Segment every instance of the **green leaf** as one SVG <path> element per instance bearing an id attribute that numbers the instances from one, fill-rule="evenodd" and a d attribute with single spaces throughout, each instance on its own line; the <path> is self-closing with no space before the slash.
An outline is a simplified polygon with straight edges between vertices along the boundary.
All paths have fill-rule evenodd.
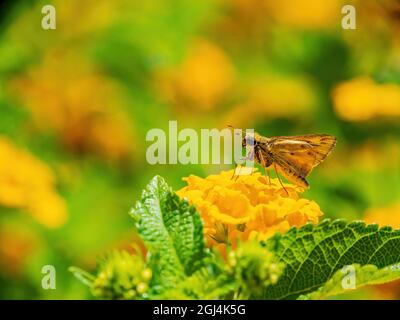
<path id="1" fill-rule="evenodd" d="M 355 277 L 355 289 L 368 285 L 381 284 L 395 280 L 400 279 L 400 270 L 397 265 L 380 269 L 373 265 L 367 265 L 363 266 L 357 265 L 353 265 L 354 269 L 353 270 Z M 327 281 L 324 285 L 317 290 L 309 294 L 300 296 L 299 299 L 304 300 L 313 299 L 311 300 L 324 299 L 328 297 L 348 292 L 352 290 L 342 285 L 342 283 L 347 275 L 346 270 L 338 270 L 331 279 Z"/>
<path id="2" fill-rule="evenodd" d="M 338 270 L 347 265 L 357 264 L 364 265 L 371 264 L 380 269 L 400 262 L 400 230 L 392 230 L 391 226 L 379 229 L 377 225 L 366 225 L 361 221 L 347 223 L 341 220 L 325 220 L 316 226 L 308 224 L 298 229 L 293 228 L 283 235 L 278 234 L 266 241 L 265 245 L 270 251 L 274 252 L 279 261 L 286 263 L 286 268 L 276 285 L 267 288 L 264 295 L 264 299 L 295 299 L 300 295 L 314 291 L 325 284 Z"/>
<path id="3" fill-rule="evenodd" d="M 143 192 L 141 200 L 137 202 L 135 208 L 131 211 L 131 215 L 135 218 L 138 232 L 152 256 L 152 265 L 158 271 L 153 273 L 159 278 L 160 285 L 167 287 L 171 287 L 175 285 L 176 281 L 182 280 L 185 276 L 189 276 L 199 268 L 200 268 L 205 251 L 202 220 L 193 206 L 190 206 L 186 200 L 181 200 L 170 188 L 161 176 L 155 176 L 148 185 Z"/>

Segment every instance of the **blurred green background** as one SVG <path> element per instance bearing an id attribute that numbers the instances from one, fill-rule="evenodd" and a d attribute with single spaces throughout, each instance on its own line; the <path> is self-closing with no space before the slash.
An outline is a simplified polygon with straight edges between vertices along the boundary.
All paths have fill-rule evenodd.
<path id="1" fill-rule="evenodd" d="M 228 124 L 241 128 L 253 128 L 265 136 L 316 133 L 329 133 L 337 136 L 338 144 L 331 156 L 309 178 L 311 187 L 303 197 L 317 201 L 326 217 L 364 220 L 400 228 L 400 3 L 394 0 L 343 1 L 339 0 L 204 0 L 200 1 L 170 0 L 140 1 L 136 0 L 5 1 L 0 10 L 0 299 L 72 299 L 91 298 L 88 290 L 66 270 L 71 264 L 93 271 L 98 256 L 113 248 L 129 248 L 136 239 L 128 212 L 145 184 L 156 174 L 162 175 L 177 190 L 184 185 L 181 178 L 190 174 L 204 176 L 233 166 L 199 165 L 149 165 L 146 161 L 146 132 L 153 128 L 168 129 L 168 120 L 177 120 L 179 128 L 223 128 Z M 346 298 L 400 298 L 400 284 L 369 288 Z M 356 7 L 357 30 L 344 30 L 341 26 L 343 4 L 352 4 Z M 54 265 L 57 272 L 57 290 L 43 290 L 41 269 L 46 264 Z M 57 30 L 43 30 L 41 8 L 47 4 L 56 6 Z"/>

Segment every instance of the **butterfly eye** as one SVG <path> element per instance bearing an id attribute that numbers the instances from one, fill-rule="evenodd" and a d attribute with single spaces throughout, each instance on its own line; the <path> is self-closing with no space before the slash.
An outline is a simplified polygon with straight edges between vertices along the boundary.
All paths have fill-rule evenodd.
<path id="1" fill-rule="evenodd" d="M 255 146 L 253 145 L 255 144 L 254 137 L 247 135 L 249 136 L 246 136 L 243 140 L 242 144 L 244 145 L 242 146 L 247 146 L 247 145 L 251 146 Z"/>

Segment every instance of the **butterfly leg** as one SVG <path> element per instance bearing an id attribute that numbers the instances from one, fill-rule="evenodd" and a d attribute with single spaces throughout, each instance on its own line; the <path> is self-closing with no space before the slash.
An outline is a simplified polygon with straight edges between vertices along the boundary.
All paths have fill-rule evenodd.
<path id="1" fill-rule="evenodd" d="M 252 175 L 254 171 L 254 168 L 251 168 L 250 176 L 251 175 Z"/>
<path id="2" fill-rule="evenodd" d="M 231 179 L 235 178 L 236 181 L 240 175 L 241 170 L 241 166 L 238 165 L 237 164 Z M 254 152 L 250 151 L 247 155 L 246 157 L 241 158 L 242 161 L 246 161 L 248 160 L 253 161 L 254 159 Z M 254 171 L 254 168 L 251 168 L 250 176 L 251 175 L 252 175 Z M 237 175 L 236 173 L 238 166 L 239 168 L 239 172 Z"/>
<path id="3" fill-rule="evenodd" d="M 254 155 L 255 155 L 254 151 L 250 151 L 248 155 L 244 160 L 247 160 L 254 161 Z M 251 171 L 250 175 L 252 175 L 254 171 L 254 167 L 251 167 Z"/>
<path id="4" fill-rule="evenodd" d="M 234 171 L 233 169 L 233 173 L 231 179 L 231 180 L 234 179 L 236 181 L 238 178 L 240 174 L 240 169 L 242 168 L 238 165 L 236 165 Z M 239 167 L 239 174 L 236 174 L 236 172 Z"/>
<path id="5" fill-rule="evenodd" d="M 235 169 L 234 167 L 233 173 L 231 179 L 231 180 L 235 180 L 235 182 L 238 178 L 240 174 L 240 170 L 241 168 L 240 166 L 236 164 Z M 239 167 L 239 174 L 236 174 L 236 173 L 238 169 Z"/>
<path id="6" fill-rule="evenodd" d="M 241 167 L 239 166 L 237 166 L 234 173 L 235 173 L 235 180 L 234 178 L 235 182 L 239 177 L 240 175 Z M 236 174 L 236 169 L 239 168 L 239 172 L 240 173 Z"/>
<path id="7" fill-rule="evenodd" d="M 258 151 L 256 154 L 260 161 L 259 161 L 263 167 L 265 177 L 266 176 L 268 175 L 268 178 L 269 186 L 271 186 L 271 182 L 270 173 L 268 169 L 267 170 L 268 165 L 264 159 L 262 152 Z"/>
<path id="8" fill-rule="evenodd" d="M 264 168 L 264 175 L 268 175 L 268 181 L 270 187 L 271 185 L 271 179 L 269 169 L 268 170 L 265 166 Z"/>
<path id="9" fill-rule="evenodd" d="M 233 172 L 231 179 L 231 180 L 235 178 L 236 168 L 237 170 L 238 165 L 236 164 L 234 169 Z"/>
<path id="10" fill-rule="evenodd" d="M 254 151 L 250 151 L 247 155 L 246 157 L 242 157 L 241 160 L 244 161 L 248 161 L 246 160 L 253 161 L 254 159 L 254 153 L 255 155 Z"/>
<path id="11" fill-rule="evenodd" d="M 277 177 L 282 187 L 285 191 L 288 196 L 289 196 L 289 194 L 287 190 L 284 186 L 281 180 L 279 175 L 275 164 L 274 165 L 274 169 Z"/>

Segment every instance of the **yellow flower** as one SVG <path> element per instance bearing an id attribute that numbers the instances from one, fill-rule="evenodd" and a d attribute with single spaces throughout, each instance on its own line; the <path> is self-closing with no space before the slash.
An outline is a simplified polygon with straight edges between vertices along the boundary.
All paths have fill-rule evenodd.
<path id="1" fill-rule="evenodd" d="M 123 110 L 122 93 L 115 83 L 100 73 L 87 61 L 80 56 L 69 51 L 58 51 L 58 49 L 51 49 L 45 56 L 40 64 L 32 67 L 24 74 L 19 75 L 10 82 L 10 89 L 30 112 L 35 126 L 41 132 L 51 131 L 56 133 L 65 146 L 78 153 L 92 153 L 97 154 L 110 161 L 116 161 L 127 158 L 132 154 L 132 139 L 129 125 Z"/>
<path id="2" fill-rule="evenodd" d="M 375 83 L 372 79 L 365 77 L 360 77 L 340 84 L 335 88 L 332 95 L 335 109 L 339 116 L 346 120 L 353 121 L 362 121 L 384 116 L 389 117 L 396 117 L 400 116 L 400 86 L 396 84 L 381 84 Z"/>
<path id="3" fill-rule="evenodd" d="M 306 0 L 282 0 L 278 2 L 271 0 L 220 0 L 221 4 L 223 8 L 223 12 L 217 24 L 218 28 L 222 36 L 231 38 L 233 41 L 254 39 L 258 43 L 265 39 L 266 35 L 266 29 L 273 29 L 276 22 L 285 27 L 300 29 L 309 29 L 334 28 L 340 22 L 341 14 L 341 7 L 344 3 L 343 0 Z"/>
<path id="4" fill-rule="evenodd" d="M 276 232 L 285 232 L 292 226 L 300 226 L 308 222 L 317 223 L 322 213 L 319 207 L 315 202 L 300 198 L 299 193 L 302 189 L 289 183 L 284 185 L 289 194 L 288 196 L 277 179 L 271 179 L 270 185 L 267 178 L 256 171 L 251 175 L 243 175 L 232 179 L 234 170 L 222 172 L 218 175 L 211 175 L 204 179 L 193 175 L 183 179 L 189 184 L 177 192 L 180 197 L 188 199 L 190 203 L 195 205 L 201 215 L 204 222 L 204 232 L 209 244 L 224 243 L 229 242 L 234 245 L 238 238 L 245 240 L 251 238 L 262 240 L 271 236 Z"/>
<path id="5" fill-rule="evenodd" d="M 315 110 L 316 98 L 311 84 L 305 78 L 284 78 L 273 76 L 269 76 L 255 79 L 247 80 L 244 89 L 248 98 L 242 103 L 234 107 L 227 115 L 224 119 L 223 123 L 233 124 L 238 127 L 245 127 L 254 123 L 255 119 L 265 118 L 269 119 L 274 118 L 289 118 L 299 115 L 304 116 L 311 113 Z"/>
<path id="6" fill-rule="evenodd" d="M 397 140 L 389 138 L 390 139 L 383 139 L 380 141 L 374 141 L 373 139 L 369 139 L 358 145 L 351 145 L 341 149 L 336 152 L 331 161 L 327 162 L 325 166 L 321 167 L 321 172 L 325 176 L 334 179 L 338 179 L 338 173 L 352 172 L 354 174 L 360 174 L 361 172 L 371 174 L 376 174 L 380 172 L 391 172 L 394 174 L 398 174 L 399 170 L 400 156 L 400 147 Z"/>
<path id="7" fill-rule="evenodd" d="M 391 226 L 395 229 L 400 229 L 400 215 L 397 213 L 400 212 L 400 201 L 387 207 L 381 208 L 369 208 L 365 213 L 365 221 L 368 223 L 378 223 L 381 227 L 386 226 Z"/>
<path id="8" fill-rule="evenodd" d="M 224 37 L 228 37 L 237 43 L 238 41 L 253 39 L 262 39 L 265 35 L 265 28 L 271 20 L 268 17 L 268 0 L 220 0 L 223 12 L 217 21 L 216 25 L 220 34 Z"/>
<path id="9" fill-rule="evenodd" d="M 57 192 L 55 186 L 55 178 L 50 168 L 26 151 L 18 149 L 6 138 L 0 136 L 0 206 L 21 209 L 27 211 L 38 221 L 47 227 L 54 228 L 62 226 L 65 222 L 67 218 L 67 214 L 66 205 L 63 199 Z"/>
<path id="10" fill-rule="evenodd" d="M 187 108 L 189 105 L 197 109 L 208 110 L 213 108 L 225 97 L 233 82 L 233 67 L 226 53 L 220 48 L 211 42 L 204 40 L 197 40 L 189 50 L 188 54 L 181 65 L 176 69 L 166 69 L 159 71 L 156 75 L 156 82 L 161 92 L 165 99 L 170 101 L 179 107 Z"/>
<path id="11" fill-rule="evenodd" d="M 400 229 L 400 215 L 398 214 L 400 211 L 400 202 L 395 202 L 389 206 L 380 208 L 370 208 L 365 212 L 364 216 L 364 220 L 368 223 L 376 223 L 381 227 L 386 226 L 390 226 L 394 229 Z M 398 300 L 400 297 L 400 280 L 389 283 L 378 285 L 372 287 L 373 293 L 377 297 L 374 299 L 393 299 Z"/>
<path id="12" fill-rule="evenodd" d="M 29 259 L 30 255 L 40 246 L 40 241 L 39 239 L 32 229 L 19 223 L 11 223 L 3 223 L 0 228 L 0 269 L 3 275 L 5 274 L 16 277 L 23 275 L 23 271 L 26 263 Z"/>
<path id="13" fill-rule="evenodd" d="M 282 24 L 292 27 L 303 28 L 307 29 L 318 28 L 333 27 L 340 21 L 341 13 L 341 7 L 343 4 L 343 0 L 310 0 L 306 1 L 300 0 L 282 0 L 278 3 L 275 1 L 267 0 L 266 3 L 272 17 Z"/>

